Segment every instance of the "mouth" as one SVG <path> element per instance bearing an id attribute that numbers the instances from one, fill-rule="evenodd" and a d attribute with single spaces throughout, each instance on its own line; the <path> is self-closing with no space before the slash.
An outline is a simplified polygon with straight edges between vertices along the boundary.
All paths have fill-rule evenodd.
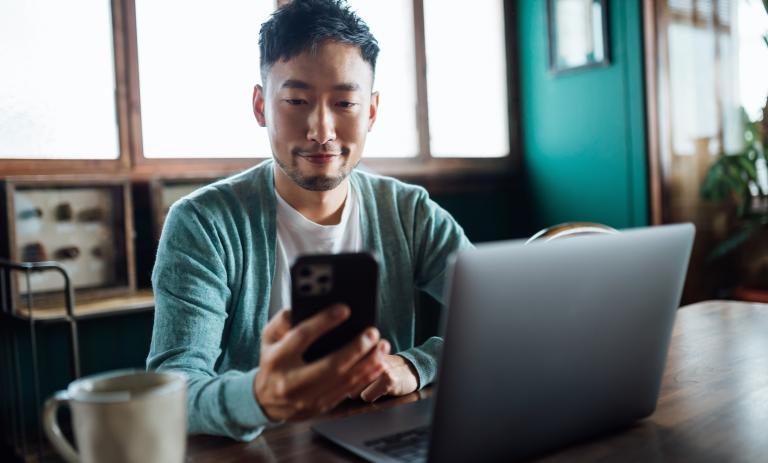
<path id="1" fill-rule="evenodd" d="M 330 163 L 342 155 L 339 153 L 330 153 L 323 152 L 319 153 L 299 153 L 299 157 L 311 163 L 316 164 L 322 165 Z"/>

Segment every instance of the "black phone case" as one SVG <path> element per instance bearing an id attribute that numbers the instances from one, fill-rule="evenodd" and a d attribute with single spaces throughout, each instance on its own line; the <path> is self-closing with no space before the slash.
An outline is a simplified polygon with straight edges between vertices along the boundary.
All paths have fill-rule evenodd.
<path id="1" fill-rule="evenodd" d="M 347 253 L 328 255 L 311 255 L 299 257 L 291 268 L 292 322 L 293 326 L 338 302 L 346 304 L 351 308 L 351 315 L 346 321 L 318 339 L 303 353 L 304 361 L 311 362 L 338 349 L 352 340 L 365 329 L 377 324 L 378 278 L 378 263 L 372 255 L 367 253 Z"/>

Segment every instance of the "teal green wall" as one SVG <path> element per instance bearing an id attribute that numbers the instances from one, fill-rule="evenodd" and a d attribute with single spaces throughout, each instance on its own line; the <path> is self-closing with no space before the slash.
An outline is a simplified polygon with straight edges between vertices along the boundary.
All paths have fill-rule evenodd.
<path id="1" fill-rule="evenodd" d="M 555 76 L 548 71 L 546 8 L 546 0 L 519 0 L 518 5 L 518 46 L 520 61 L 521 109 L 524 161 L 535 224 L 540 227 L 567 221 L 596 221 L 620 228 L 647 225 L 648 219 L 641 5 L 637 0 L 609 0 L 609 13 L 611 61 L 610 66 Z"/>

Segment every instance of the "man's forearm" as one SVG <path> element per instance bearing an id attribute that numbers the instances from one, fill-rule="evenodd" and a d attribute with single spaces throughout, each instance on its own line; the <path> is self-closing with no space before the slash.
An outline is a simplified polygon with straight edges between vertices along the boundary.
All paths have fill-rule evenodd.
<path id="1" fill-rule="evenodd" d="M 258 404 L 253 393 L 253 382 L 257 369 L 248 372 L 230 371 L 213 377 L 193 370 L 185 369 L 166 368 L 187 374 L 188 394 L 187 398 L 188 410 L 188 434 L 207 434 L 227 436 L 242 441 L 248 441 L 257 437 L 269 423 L 269 421 Z"/>

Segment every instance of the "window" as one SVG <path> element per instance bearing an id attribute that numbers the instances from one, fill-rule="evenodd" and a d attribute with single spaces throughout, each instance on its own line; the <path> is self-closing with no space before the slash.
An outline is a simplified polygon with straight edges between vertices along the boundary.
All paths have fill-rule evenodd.
<path id="1" fill-rule="evenodd" d="M 223 3 L 200 0 L 116 0 L 100 2 L 71 1 L 64 6 L 53 0 L 16 1 L 0 5 L 0 40 L 15 46 L 0 48 L 0 63 L 13 72 L 0 73 L 0 158 L 45 158 L 118 159 L 123 169 L 147 173 L 170 166 L 173 172 L 191 166 L 235 170 L 271 154 L 266 131 L 255 123 L 251 107 L 252 86 L 260 82 L 258 32 L 276 6 L 276 0 L 233 0 Z M 365 158 L 375 166 L 378 158 L 390 159 L 383 164 L 405 170 L 417 165 L 438 167 L 453 158 L 509 158 L 510 142 L 504 0 L 485 0 L 447 5 L 436 0 L 346 0 L 370 26 L 381 46 L 374 89 L 380 92 L 379 118 L 367 141 Z"/>
<path id="2" fill-rule="evenodd" d="M 266 132 L 255 123 L 251 103 L 252 88 L 259 80 L 258 27 L 274 10 L 273 0 L 229 0 L 225 7 L 219 2 L 178 0 L 136 0 L 136 11 L 143 153 L 146 158 L 235 157 L 266 157 L 270 152 Z"/>
<path id="3" fill-rule="evenodd" d="M 667 86 L 662 103 L 670 108 L 669 124 L 662 124 L 663 135 L 668 142 L 664 144 L 665 156 L 693 156 L 701 152 L 713 156 L 722 153 L 736 153 L 744 148 L 742 107 L 750 119 L 757 119 L 764 104 L 768 78 L 768 53 L 760 35 L 768 28 L 768 23 L 762 4 L 753 0 L 721 0 L 713 4 L 710 0 L 669 0 L 661 11 L 660 23 L 666 39 L 666 48 L 661 55 L 663 59 L 660 78 Z"/>
<path id="4" fill-rule="evenodd" d="M 658 162 L 654 188 L 655 213 L 654 222 L 696 221 L 706 239 L 710 241 L 720 235 L 729 219 L 722 214 L 711 221 L 712 205 L 703 203 L 699 193 L 709 167 L 720 155 L 740 153 L 745 147 L 744 117 L 754 120 L 759 118 L 768 90 L 768 55 L 762 35 L 768 30 L 768 18 L 760 0 L 664 0 L 655 4 L 656 29 L 653 40 L 658 50 L 650 67 L 652 74 L 649 80 L 656 89 L 650 92 L 650 102 L 657 107 L 651 114 L 649 146 L 658 153 L 651 153 L 652 162 Z M 764 164 L 757 164 L 758 183 L 764 184 L 767 177 Z"/>
<path id="5" fill-rule="evenodd" d="M 416 66 L 414 33 L 413 0 L 389 0 L 385 2 L 373 0 L 348 0 L 349 4 L 366 22 L 379 43 L 380 51 L 377 63 L 374 90 L 380 92 L 380 104 L 376 124 L 367 137 L 365 151 L 365 157 L 416 157 L 419 152 L 417 109 Z"/>
<path id="6" fill-rule="evenodd" d="M 509 132 L 504 13 L 503 3 L 499 1 L 462 2 L 449 8 L 439 0 L 424 0 L 424 8 L 427 69 L 427 84 L 429 99 L 429 127 L 431 152 L 434 157 L 501 157 L 509 154 Z"/>
<path id="7" fill-rule="evenodd" d="M 0 94 L 0 158 L 23 159 L 117 159 L 119 155 L 118 125 L 116 118 L 115 81 L 110 2 L 37 0 L 0 1 Z"/>

